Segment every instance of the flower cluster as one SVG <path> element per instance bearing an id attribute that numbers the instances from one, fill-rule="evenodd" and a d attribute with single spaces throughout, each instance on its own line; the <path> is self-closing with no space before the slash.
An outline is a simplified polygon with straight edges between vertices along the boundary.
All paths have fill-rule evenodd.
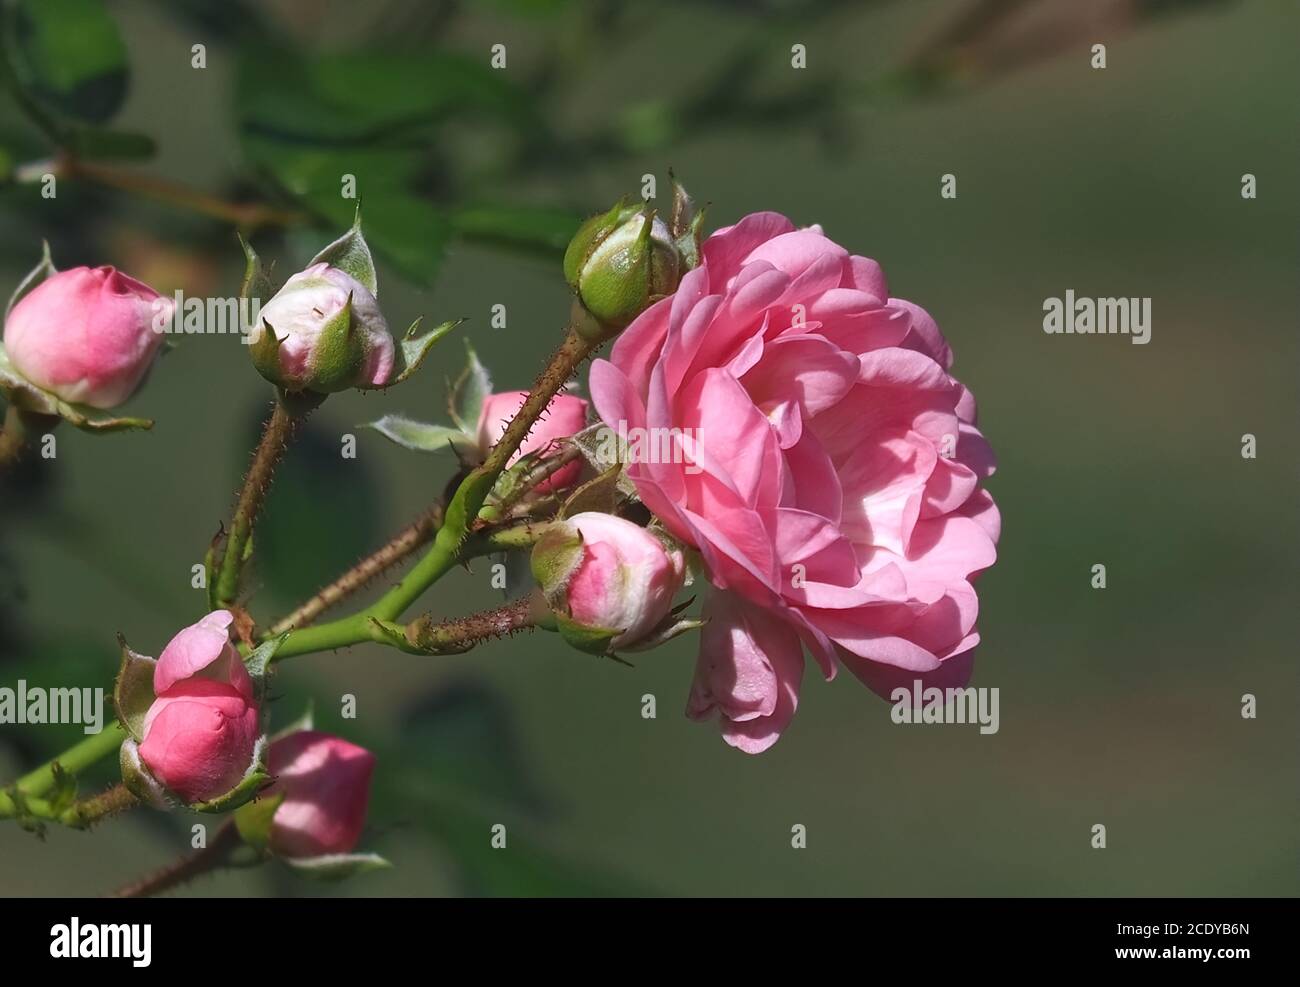
<path id="1" fill-rule="evenodd" d="M 416 523 L 272 628 L 259 632 L 239 583 L 263 494 L 297 419 L 340 390 L 383 388 L 407 378 L 455 322 L 394 338 L 379 307 L 376 269 L 358 223 L 273 293 L 248 337 L 253 367 L 276 388 L 277 400 L 235 509 L 207 558 L 209 613 L 174 636 L 156 660 L 123 647 L 113 701 L 127 738 L 118 749 L 126 796 L 158 807 L 234 813 L 224 832 L 246 851 L 325 877 L 386 865 L 382 858 L 354 852 L 362 834 L 376 758 L 364 748 L 303 723 L 269 733 L 268 682 L 276 658 L 373 641 L 418 654 L 448 654 L 527 628 L 552 630 L 576 650 L 617 660 L 700 630 L 687 714 L 718 720 L 726 743 L 752 754 L 768 749 L 792 722 L 808 654 L 828 680 L 842 667 L 882 695 L 918 679 L 924 686 L 965 684 L 978 640 L 975 578 L 995 561 L 1001 516 L 984 483 L 996 467 L 970 391 L 951 374 L 952 352 L 934 320 L 921 307 L 891 295 L 879 264 L 775 213 L 756 213 L 704 239 L 700 212 L 675 180 L 670 216 L 622 202 L 581 226 L 564 257 L 564 276 L 573 294 L 569 332 L 532 391 L 497 390 L 474 352 L 448 393 L 447 425 L 387 414 L 369 426 L 409 450 L 454 452 L 459 469 L 443 495 Z M 17 417 L 54 416 L 92 430 L 150 424 L 100 416 L 136 391 L 158 350 L 170 301 L 109 267 L 56 272 L 47 256 L 17 292 L 5 319 L 0 386 Z M 503 584 L 505 605 L 460 619 L 427 614 L 403 624 L 401 615 L 433 582 L 479 555 L 524 559 Z M 378 600 L 351 616 L 308 627 L 323 611 L 423 546 L 426 555 Z M 591 402 L 564 392 L 579 367 L 611 338 L 615 346 L 590 371 Z M 249 246 L 243 293 L 272 289 Z M 47 816 L 83 823 L 89 818 L 54 797 L 42 803 Z M 0 812 L 31 812 L 32 799 L 0 791 Z M 697 617 L 679 597 L 698 582 L 706 597 Z"/>

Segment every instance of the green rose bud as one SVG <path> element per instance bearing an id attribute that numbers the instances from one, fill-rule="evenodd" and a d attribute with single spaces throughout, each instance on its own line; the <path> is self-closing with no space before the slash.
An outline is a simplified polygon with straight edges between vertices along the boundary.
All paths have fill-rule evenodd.
<path id="1" fill-rule="evenodd" d="M 607 212 L 585 222 L 567 248 L 563 264 L 566 280 L 575 293 L 574 322 L 578 332 L 590 339 L 610 338 L 633 321 L 650 303 L 674 291 L 688 266 L 668 225 L 650 210 L 628 204 L 624 199 Z"/>

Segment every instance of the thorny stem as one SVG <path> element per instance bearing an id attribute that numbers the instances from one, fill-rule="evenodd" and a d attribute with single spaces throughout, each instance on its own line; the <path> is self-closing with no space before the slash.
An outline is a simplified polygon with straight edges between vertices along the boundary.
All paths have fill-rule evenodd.
<path id="1" fill-rule="evenodd" d="M 219 607 L 230 606 L 237 596 L 240 571 L 252 528 L 271 483 L 274 471 L 285 451 L 300 417 L 288 410 L 283 401 L 277 399 L 255 452 L 239 496 L 217 578 L 215 598 Z"/>
<path id="2" fill-rule="evenodd" d="M 499 476 L 536 421 L 578 368 L 601 344 L 585 339 L 570 327 L 565 339 L 537 380 L 536 385 L 482 465 L 470 472 L 457 488 L 431 547 L 404 579 L 371 606 L 345 618 L 288 632 L 274 660 L 372 641 L 393 644 L 383 625 L 397 619 L 425 590 L 456 565 L 477 553 L 495 549 L 490 532 L 471 533 L 471 528 Z M 294 420 L 278 401 L 249 471 L 222 562 L 218 600 L 234 598 L 240 559 L 272 470 L 282 454 Z M 100 733 L 66 751 L 57 759 L 62 768 L 73 775 L 116 750 L 126 735 L 120 723 L 116 721 Z M 51 761 L 20 779 L 15 786 L 24 796 L 41 797 L 55 784 Z M 160 883 L 144 882 L 128 890 L 150 894 L 201 872 L 193 862 L 178 866 L 183 876 Z M 444 646 L 453 642 L 453 631 L 432 632 Z M 505 627 L 501 634 L 535 623 L 536 615 L 529 622 Z M 526 540 L 528 533 L 504 536 Z"/>
<path id="3" fill-rule="evenodd" d="M 444 522 L 429 550 L 403 580 L 370 608 L 366 615 L 389 621 L 396 620 L 435 581 L 456 564 L 463 548 L 463 544 L 496 480 L 527 435 L 538 418 L 571 377 L 576 369 L 601 344 L 584 339 L 571 326 L 564 342 L 552 357 L 527 398 L 483 463 L 470 472 L 449 504 Z"/>
<path id="4" fill-rule="evenodd" d="M 129 898 L 147 897 L 169 890 L 222 867 L 228 863 L 233 852 L 242 845 L 241 841 L 233 821 L 227 821 L 217 831 L 209 845 L 183 857 L 143 878 L 119 888 L 110 897 Z"/>
<path id="5" fill-rule="evenodd" d="M 358 563 L 270 628 L 267 637 L 272 637 L 310 625 L 325 611 L 359 590 L 380 574 L 399 563 L 432 539 L 442 521 L 444 507 L 440 503 L 431 506 L 385 545 Z"/>
<path id="6" fill-rule="evenodd" d="M 16 818 L 22 821 L 35 822 L 39 832 L 39 822 L 50 821 L 75 829 L 86 829 L 108 817 L 115 815 L 139 804 L 137 799 L 123 784 L 119 783 L 106 789 L 98 794 L 61 807 L 44 798 L 24 796 L 21 791 L 9 790 L 0 792 L 0 818 Z"/>
<path id="7" fill-rule="evenodd" d="M 497 608 L 464 617 L 441 620 L 427 614 L 409 624 L 405 631 L 406 640 L 415 648 L 429 654 L 456 654 L 469 650 L 479 643 L 533 627 L 545 621 L 547 612 L 544 602 L 535 594 Z"/>
<path id="8" fill-rule="evenodd" d="M 195 213 L 230 223 L 248 232 L 270 225 L 291 225 L 304 218 L 303 214 L 259 203 L 233 203 L 183 185 L 138 172 L 88 162 L 63 155 L 53 163 L 55 173 L 66 177 L 83 179 L 102 186 L 153 199 Z"/>

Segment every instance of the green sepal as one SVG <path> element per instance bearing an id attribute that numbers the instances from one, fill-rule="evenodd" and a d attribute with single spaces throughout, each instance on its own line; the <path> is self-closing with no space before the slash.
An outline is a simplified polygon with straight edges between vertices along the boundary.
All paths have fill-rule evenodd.
<path id="1" fill-rule="evenodd" d="M 393 867 L 390 862 L 377 854 L 366 853 L 362 854 L 333 854 L 304 858 L 278 858 L 300 875 L 308 878 L 320 880 L 340 880 L 357 874 Z"/>
<path id="2" fill-rule="evenodd" d="M 584 512 L 613 513 L 618 500 L 619 490 L 619 479 L 623 468 L 616 464 L 589 481 L 578 486 L 566 500 L 560 509 L 559 516 L 565 519 Z"/>
<path id="3" fill-rule="evenodd" d="M 670 169 L 669 176 L 673 194 L 673 200 L 669 228 L 683 266 L 683 273 L 698 267 L 703 236 L 703 220 L 707 205 L 697 210 L 693 199 Z"/>
<path id="4" fill-rule="evenodd" d="M 468 338 L 464 338 L 468 364 L 448 391 L 448 412 L 453 421 L 466 433 L 476 430 L 484 402 L 493 389 L 490 375 L 479 359 Z"/>
<path id="5" fill-rule="evenodd" d="M 245 256 L 246 262 L 245 272 L 240 285 L 239 297 L 244 300 L 254 297 L 260 298 L 272 293 L 272 286 L 264 270 L 259 257 L 242 235 L 237 233 L 238 240 Z"/>
<path id="6" fill-rule="evenodd" d="M 137 429 L 146 430 L 152 428 L 154 422 L 148 419 L 115 417 L 101 410 L 65 401 L 54 394 L 38 387 L 19 374 L 10 361 L 2 345 L 0 345 L 0 391 L 9 403 L 22 411 L 59 418 L 82 430 L 90 432 L 107 432 Z"/>
<path id="7" fill-rule="evenodd" d="M 477 455 L 478 449 L 476 439 L 458 428 L 417 421 L 398 414 L 388 414 L 373 422 L 360 424 L 356 427 L 372 429 L 391 441 L 407 449 L 425 452 L 437 452 L 450 448 L 462 459 L 471 454 Z"/>
<path id="8" fill-rule="evenodd" d="M 249 345 L 250 356 L 255 368 L 261 376 L 271 383 L 279 385 L 284 382 L 279 355 L 280 347 L 283 341 L 277 334 L 268 321 L 262 318 L 260 334 Z"/>
<path id="9" fill-rule="evenodd" d="M 58 272 L 53 264 L 48 242 L 43 240 L 41 260 L 21 281 L 11 296 L 5 310 L 5 321 L 14 307 L 26 294 Z"/>
<path id="10" fill-rule="evenodd" d="M 288 637 L 290 632 L 286 632 L 278 636 L 263 642 L 243 660 L 245 667 L 253 681 L 259 703 L 265 698 L 266 682 L 270 666 L 276 653 Z"/>
<path id="11" fill-rule="evenodd" d="M 154 658 L 138 654 L 128 646 L 124 636 L 119 633 L 117 637 L 121 653 L 120 667 L 114 687 L 113 702 L 117 716 L 133 740 L 140 743 L 143 739 L 143 723 L 148 710 L 155 700 L 153 677 L 157 663 Z"/>
<path id="12" fill-rule="evenodd" d="M 563 260 L 563 271 L 566 282 L 576 291 L 583 267 L 603 241 L 628 218 L 636 212 L 636 207 L 631 205 L 629 197 L 624 196 L 608 211 L 591 217 L 582 224 L 568 245 Z"/>
<path id="13" fill-rule="evenodd" d="M 606 628 L 579 624 L 570 617 L 558 612 L 554 612 L 556 628 L 565 641 L 577 650 L 594 655 L 606 656 L 610 655 L 611 643 L 623 632 L 619 629 Z"/>
<path id="14" fill-rule="evenodd" d="M 51 773 L 54 783 L 54 788 L 46 797 L 52 813 L 57 815 L 70 808 L 76 802 L 77 784 L 75 776 L 64 769 L 56 759 L 51 764 Z"/>
<path id="15" fill-rule="evenodd" d="M 535 544 L 531 555 L 530 564 L 534 578 L 544 594 L 553 605 L 562 597 L 569 580 L 581 563 L 584 549 L 581 532 L 570 526 L 558 525 L 549 528 Z"/>
<path id="16" fill-rule="evenodd" d="M 373 296 L 378 297 L 377 272 L 370 249 L 362 233 L 360 202 L 355 211 L 353 224 L 349 231 L 323 249 L 309 262 L 308 267 L 322 262 L 344 271 L 368 289 Z"/>
<path id="17" fill-rule="evenodd" d="M 176 807 L 179 803 L 151 773 L 140 758 L 137 741 L 129 737 L 123 743 L 119 751 L 119 762 L 123 781 L 126 786 L 142 803 L 161 810 L 169 810 Z"/>
<path id="18" fill-rule="evenodd" d="M 432 348 L 441 338 L 467 320 L 463 318 L 446 322 L 420 333 L 419 328 L 423 319 L 416 319 L 399 342 L 395 354 L 396 362 L 395 366 L 396 374 L 382 387 L 386 387 L 403 382 L 417 371 Z"/>
<path id="19" fill-rule="evenodd" d="M 680 618 L 672 616 L 653 628 L 641 639 L 621 646 L 620 650 L 636 653 L 653 649 L 685 633 L 702 628 L 708 622 L 702 619 Z"/>
<path id="20" fill-rule="evenodd" d="M 261 797 L 255 797 L 234 812 L 233 817 L 237 831 L 244 842 L 261 851 L 265 851 L 268 846 L 274 816 L 285 797 L 284 793 L 276 793 Z"/>
<path id="21" fill-rule="evenodd" d="M 289 389 L 307 388 L 316 393 L 333 393 L 354 386 L 359 370 L 365 359 L 365 348 L 362 338 L 355 330 L 353 310 L 353 293 L 349 292 L 347 300 L 338 313 L 322 326 L 313 349 L 311 366 L 306 368 L 307 380 L 292 382 L 297 386 Z"/>

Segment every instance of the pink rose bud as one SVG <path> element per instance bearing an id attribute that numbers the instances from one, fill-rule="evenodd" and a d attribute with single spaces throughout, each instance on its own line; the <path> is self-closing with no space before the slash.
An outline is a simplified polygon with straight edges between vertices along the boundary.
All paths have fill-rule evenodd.
<path id="1" fill-rule="evenodd" d="M 348 389 L 384 387 L 391 382 L 395 364 L 395 344 L 373 293 L 348 273 L 322 261 L 292 276 L 272 299 L 261 309 L 258 324 L 251 329 L 248 339 L 256 369 L 271 382 L 291 392 L 306 390 L 326 394 Z"/>
<path id="2" fill-rule="evenodd" d="M 511 465 L 523 456 L 535 452 L 545 455 L 555 452 L 558 442 L 581 431 L 586 425 L 588 404 L 586 400 L 569 395 L 556 395 L 507 465 Z M 478 443 L 481 452 L 484 456 L 504 433 L 510 421 L 522 407 L 528 395 L 526 391 L 511 391 L 489 395 L 483 403 L 477 428 Z M 581 463 L 576 462 L 564 467 L 537 485 L 536 489 L 542 492 L 564 489 L 576 481 L 581 471 Z"/>
<path id="3" fill-rule="evenodd" d="M 343 739 L 313 730 L 301 730 L 274 741 L 269 752 L 269 769 L 275 780 L 262 797 L 283 796 L 283 800 L 275 810 L 269 834 L 269 846 L 274 853 L 289 858 L 312 857 L 350 852 L 358 843 L 365 820 L 375 759 L 373 754 Z"/>
<path id="4" fill-rule="evenodd" d="M 156 698 L 145 716 L 138 756 L 156 780 L 187 803 L 212 800 L 233 790 L 250 770 L 261 732 L 252 679 L 227 634 L 234 617 L 227 611 L 216 611 L 178 633 L 164 649 L 154 669 L 153 685 Z"/>
<path id="5" fill-rule="evenodd" d="M 32 384 L 68 402 L 105 409 L 124 403 L 140 385 L 164 339 L 163 334 L 175 305 L 148 286 L 108 266 L 94 268 L 80 267 L 55 273 L 24 295 L 9 313 L 4 325 L 3 344 L 13 367 Z"/>
<path id="6" fill-rule="evenodd" d="M 630 521 L 605 513 L 583 512 L 551 527 L 535 546 L 532 561 L 533 572 L 559 622 L 560 632 L 577 647 L 602 653 L 621 649 L 631 650 L 657 643 L 658 633 L 671 623 L 672 600 L 684 584 L 685 570 L 681 551 L 670 549 L 650 531 Z"/>

